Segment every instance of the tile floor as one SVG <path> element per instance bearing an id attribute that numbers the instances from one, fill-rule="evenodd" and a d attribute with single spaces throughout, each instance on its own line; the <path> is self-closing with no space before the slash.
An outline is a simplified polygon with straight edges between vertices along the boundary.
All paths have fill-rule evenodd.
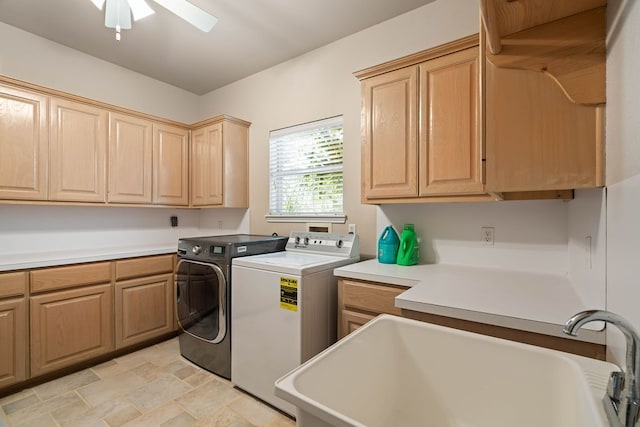
<path id="1" fill-rule="evenodd" d="M 164 342 L 0 399 L 0 426 L 79 426 L 86 427 L 103 426 L 205 426 L 228 427 L 294 427 L 294 421 L 232 386 L 229 382 L 198 367 L 180 356 L 177 337 Z"/>

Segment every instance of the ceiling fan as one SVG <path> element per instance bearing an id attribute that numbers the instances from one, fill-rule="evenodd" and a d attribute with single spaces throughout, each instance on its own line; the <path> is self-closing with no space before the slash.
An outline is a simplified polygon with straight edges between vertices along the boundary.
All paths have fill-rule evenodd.
<path id="1" fill-rule="evenodd" d="M 155 13 L 145 0 L 89 0 L 101 11 L 106 1 L 105 18 L 105 26 L 109 28 L 115 28 L 116 32 L 116 40 L 120 40 L 120 33 L 121 29 L 131 29 L 131 15 L 133 15 L 133 20 L 137 21 L 150 15 Z M 216 17 L 208 13 L 196 6 L 186 0 L 152 0 L 197 28 L 204 32 L 209 32 L 218 21 Z"/>

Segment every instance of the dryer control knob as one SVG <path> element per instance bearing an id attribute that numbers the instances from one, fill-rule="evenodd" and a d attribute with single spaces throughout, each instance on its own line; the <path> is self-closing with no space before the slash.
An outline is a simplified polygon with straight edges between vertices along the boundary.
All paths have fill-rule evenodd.
<path id="1" fill-rule="evenodd" d="M 192 248 L 192 252 L 193 254 L 198 255 L 200 254 L 202 250 L 201 246 L 197 245 L 193 247 Z"/>
<path id="2" fill-rule="evenodd" d="M 340 239 L 336 241 L 336 247 L 338 248 L 342 248 L 343 244 L 343 240 Z"/>
<path id="3" fill-rule="evenodd" d="M 304 240 L 304 244 L 307 245 L 309 244 L 309 237 L 305 237 Z"/>

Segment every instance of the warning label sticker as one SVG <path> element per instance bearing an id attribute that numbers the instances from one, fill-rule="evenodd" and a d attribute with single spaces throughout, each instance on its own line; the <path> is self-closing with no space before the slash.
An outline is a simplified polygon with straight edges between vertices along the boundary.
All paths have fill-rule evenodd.
<path id="1" fill-rule="evenodd" d="M 280 308 L 293 311 L 298 311 L 298 279 L 294 278 L 280 277 Z"/>

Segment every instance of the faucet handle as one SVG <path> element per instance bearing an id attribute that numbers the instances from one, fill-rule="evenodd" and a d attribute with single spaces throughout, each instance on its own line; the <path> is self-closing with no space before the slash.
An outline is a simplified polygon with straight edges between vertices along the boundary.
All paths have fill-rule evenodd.
<path id="1" fill-rule="evenodd" d="M 607 392 L 612 401 L 618 404 L 620 400 L 621 391 L 623 390 L 625 382 L 625 373 L 622 371 L 614 371 L 611 372 L 607 387 Z"/>

